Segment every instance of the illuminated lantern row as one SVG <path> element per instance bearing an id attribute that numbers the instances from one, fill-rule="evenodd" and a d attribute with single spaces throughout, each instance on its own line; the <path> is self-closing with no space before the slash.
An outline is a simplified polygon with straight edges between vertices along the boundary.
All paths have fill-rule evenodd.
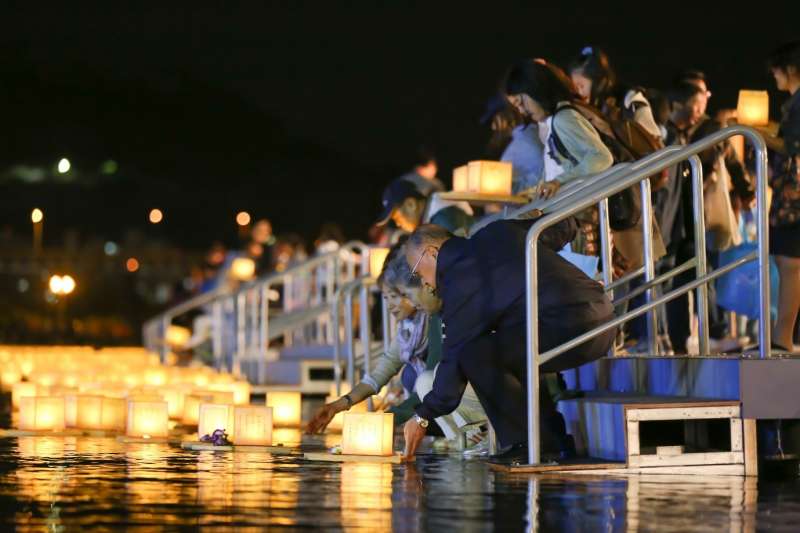
<path id="1" fill-rule="evenodd" d="M 480 160 L 470 162 L 466 165 L 454 169 L 453 178 L 453 191 L 458 192 L 478 193 L 488 195 L 510 195 L 512 190 L 512 163 Z"/>
<path id="2" fill-rule="evenodd" d="M 393 455 L 393 421 L 394 415 L 390 413 L 354 413 L 346 412 L 343 417 L 342 453 L 350 455 L 365 455 L 388 456 Z"/>
<path id="3" fill-rule="evenodd" d="M 65 409 L 64 398 L 56 397 L 28 397 L 20 398 L 20 409 L 19 428 L 23 430 L 61 430 L 65 428 Z"/>
<path id="4" fill-rule="evenodd" d="M 767 91 L 740 90 L 739 94 L 737 108 L 737 120 L 739 124 L 750 126 L 767 126 L 769 123 L 769 97 Z"/>
<path id="5" fill-rule="evenodd" d="M 75 424 L 77 428 L 91 430 L 126 431 L 126 399 L 112 398 L 101 396 L 78 395 L 75 400 L 76 404 Z"/>
<path id="6" fill-rule="evenodd" d="M 44 392 L 38 390 L 37 384 L 32 382 L 18 382 L 13 385 L 12 390 L 12 407 L 15 409 L 19 409 L 21 404 L 20 403 L 21 398 L 26 397 L 32 397 L 37 396 L 37 392 Z"/>
<path id="7" fill-rule="evenodd" d="M 128 402 L 126 434 L 131 437 L 154 438 L 162 438 L 168 436 L 168 423 L 169 419 L 167 402 L 161 401 L 138 401 L 134 400 Z"/>
<path id="8" fill-rule="evenodd" d="M 301 392 L 268 392 L 266 396 L 266 406 L 273 408 L 273 422 L 275 426 L 287 426 L 285 427 L 297 426 L 301 424 Z"/>

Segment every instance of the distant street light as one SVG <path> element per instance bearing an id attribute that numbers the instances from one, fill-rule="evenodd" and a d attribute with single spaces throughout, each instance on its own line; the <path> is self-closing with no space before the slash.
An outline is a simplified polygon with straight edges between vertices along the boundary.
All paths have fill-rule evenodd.
<path id="1" fill-rule="evenodd" d="M 70 171 L 71 165 L 70 161 L 66 158 L 62 158 L 58 163 L 58 171 L 60 174 L 64 174 Z"/>
<path id="2" fill-rule="evenodd" d="M 31 214 L 31 219 L 34 224 L 37 224 L 43 221 L 43 213 L 41 209 L 37 208 L 34 208 Z"/>
<path id="3" fill-rule="evenodd" d="M 250 214 L 245 211 L 243 211 L 238 213 L 236 217 L 236 221 L 239 226 L 246 226 L 251 223 L 251 218 Z"/>
<path id="4" fill-rule="evenodd" d="M 34 208 L 31 213 L 31 220 L 33 224 L 33 250 L 34 256 L 38 256 L 41 250 L 42 245 L 43 225 L 43 211 L 38 208 Z"/>
<path id="5" fill-rule="evenodd" d="M 76 286 L 75 280 L 69 275 L 59 276 L 61 275 L 52 275 L 49 280 L 49 288 L 51 292 L 56 295 L 68 295 L 72 293 Z"/>
<path id="6" fill-rule="evenodd" d="M 49 287 L 50 291 L 54 294 L 61 294 L 63 285 L 62 277 L 58 275 L 55 275 L 50 277 L 49 283 Z"/>
<path id="7" fill-rule="evenodd" d="M 138 260 L 136 258 L 130 257 L 126 262 L 126 269 L 130 272 L 132 273 L 138 271 L 140 265 L 139 264 Z"/>
<path id="8" fill-rule="evenodd" d="M 149 220 L 152 224 L 156 224 L 160 223 L 163 219 L 163 214 L 161 210 L 156 208 L 155 208 L 150 211 L 149 216 Z"/>

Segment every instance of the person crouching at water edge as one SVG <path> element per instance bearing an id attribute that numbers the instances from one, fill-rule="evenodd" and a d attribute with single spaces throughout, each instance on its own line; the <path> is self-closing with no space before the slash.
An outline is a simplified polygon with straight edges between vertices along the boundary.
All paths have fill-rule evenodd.
<path id="1" fill-rule="evenodd" d="M 416 409 L 417 416 L 404 425 L 406 459 L 412 459 L 426 431 L 425 422 L 454 411 L 468 383 L 474 389 L 496 433 L 502 451 L 491 459 L 502 463 L 527 462 L 526 321 L 526 296 L 525 249 L 526 235 L 534 220 L 502 220 L 490 224 L 468 239 L 455 237 L 439 226 L 423 225 L 411 235 L 406 245 L 406 259 L 413 273 L 441 298 L 445 337 L 442 358 L 431 390 Z M 543 353 L 614 318 L 613 307 L 601 286 L 556 253 L 575 235 L 574 221 L 567 232 L 557 225 L 544 232 L 539 244 L 538 261 L 538 279 L 539 341 Z M 574 456 L 574 441 L 567 435 L 563 417 L 556 411 L 554 402 L 540 380 L 539 386 L 542 456 L 548 460 Z M 614 328 L 554 358 L 540 367 L 542 373 L 563 371 L 603 357 L 612 346 L 616 332 Z"/>
<path id="2" fill-rule="evenodd" d="M 433 384 L 436 366 L 441 358 L 442 336 L 441 321 L 437 313 L 441 306 L 441 302 L 432 291 L 422 285 L 419 279 L 412 279 L 403 248 L 406 237 L 391 249 L 386 259 L 378 282 L 391 312 L 398 321 L 397 332 L 387 352 L 380 355 L 369 375 L 365 375 L 359 383 L 349 393 L 319 409 L 306 428 L 309 433 L 323 432 L 335 415 L 376 394 L 399 373 L 407 399 L 401 404 L 390 409 L 395 415 L 396 424 L 402 424 L 414 415 L 413 409 L 429 392 Z M 478 428 L 488 420 L 480 402 L 471 387 L 462 388 L 453 410 L 445 416 L 436 418 L 436 422 L 444 435 L 457 448 L 463 433 L 471 434 L 470 447 L 472 455 L 488 448 L 488 442 Z"/>

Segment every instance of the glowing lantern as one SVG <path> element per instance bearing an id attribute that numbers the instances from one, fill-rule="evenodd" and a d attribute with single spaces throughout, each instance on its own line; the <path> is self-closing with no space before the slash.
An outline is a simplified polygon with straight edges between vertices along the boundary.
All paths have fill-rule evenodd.
<path id="1" fill-rule="evenodd" d="M 301 422 L 301 392 L 268 392 L 266 398 L 266 406 L 273 408 L 273 423 L 277 426 L 298 426 Z"/>
<path id="2" fill-rule="evenodd" d="M 469 188 L 468 187 L 469 184 L 468 179 L 468 165 L 462 165 L 464 166 L 456 167 L 453 171 L 453 192 L 468 192 Z"/>
<path id="3" fill-rule="evenodd" d="M 77 401 L 78 395 L 73 394 L 69 394 L 64 396 L 65 406 L 65 426 L 70 428 L 77 427 Z"/>
<path id="4" fill-rule="evenodd" d="M 153 368 L 148 368 L 144 373 L 144 384 L 151 386 L 158 386 L 165 385 L 167 381 L 167 373 L 165 368 L 161 367 L 155 367 Z"/>
<path id="5" fill-rule="evenodd" d="M 468 188 L 469 192 L 475 192 L 483 194 L 496 195 L 510 195 L 512 183 L 512 163 L 493 161 L 473 161 L 468 164 Z"/>
<path id="6" fill-rule="evenodd" d="M 100 429 L 102 425 L 103 396 L 97 396 L 81 395 L 76 397 L 76 427 L 83 429 Z"/>
<path id="7" fill-rule="evenodd" d="M 24 397 L 20 399 L 20 410 L 19 427 L 23 430 L 62 430 L 65 426 L 65 408 L 64 399 L 59 397 Z"/>
<path id="8" fill-rule="evenodd" d="M 389 252 L 389 248 L 381 247 L 371 247 L 369 250 L 369 260 L 370 276 L 374 279 L 378 278 L 382 271 L 384 263 Z"/>
<path id="9" fill-rule="evenodd" d="M 103 397 L 102 402 L 101 429 L 116 431 L 125 431 L 126 427 L 126 413 L 127 409 L 126 400 L 121 398 L 111 398 Z"/>
<path id="10" fill-rule="evenodd" d="M 200 436 L 212 434 L 216 429 L 224 429 L 232 439 L 234 435 L 234 409 L 232 405 L 226 404 L 201 403 L 199 410 L 198 435 Z"/>
<path id="11" fill-rule="evenodd" d="M 171 346 L 183 346 L 191 338 L 191 331 L 187 328 L 175 325 L 171 325 L 167 328 L 166 339 L 167 343 Z"/>
<path id="12" fill-rule="evenodd" d="M 214 401 L 213 394 L 209 392 L 204 394 L 192 394 L 184 396 L 184 409 L 182 419 L 182 423 L 186 425 L 197 425 L 199 421 L 199 411 L 201 403 L 209 403 Z"/>
<path id="13" fill-rule="evenodd" d="M 32 397 L 37 395 L 37 384 L 32 382 L 18 382 L 13 385 L 12 390 L 12 406 L 18 410 L 20 406 L 20 399 L 24 397 Z"/>
<path id="14" fill-rule="evenodd" d="M 351 413 L 344 413 L 343 421 L 342 454 L 388 456 L 393 454 L 393 413 Z"/>
<path id="15" fill-rule="evenodd" d="M 154 437 L 168 437 L 168 406 L 167 402 L 133 401 L 128 402 L 127 423 L 127 428 L 126 435 L 133 437 L 141 437 L 145 438 Z"/>
<path id="16" fill-rule="evenodd" d="M 187 389 L 178 385 L 174 385 L 169 387 L 163 388 L 161 390 L 164 399 L 168 404 L 169 417 L 173 419 L 178 419 L 182 418 L 184 410 L 184 400 Z"/>
<path id="17" fill-rule="evenodd" d="M 738 99 L 737 112 L 739 124 L 750 126 L 767 126 L 769 123 L 769 97 L 767 91 L 740 90 Z"/>
<path id="18" fill-rule="evenodd" d="M 245 381 L 238 381 L 240 382 L 235 382 L 229 385 L 233 394 L 233 401 L 234 405 L 248 405 L 250 401 L 251 388 L 249 383 Z"/>
<path id="19" fill-rule="evenodd" d="M 247 281 L 252 279 L 255 274 L 255 262 L 249 258 L 240 257 L 233 260 L 231 266 L 231 274 L 234 279 L 241 281 Z"/>
<path id="20" fill-rule="evenodd" d="M 31 380 L 40 385 L 44 387 L 50 387 L 56 384 L 59 380 L 59 376 L 54 373 L 36 373 L 31 376 Z"/>
<path id="21" fill-rule="evenodd" d="M 240 445 L 253 445 L 270 446 L 272 443 L 272 408 L 264 406 L 234 406 L 234 412 L 235 444 Z"/>
<path id="22" fill-rule="evenodd" d="M 336 414 L 327 427 L 327 429 L 337 430 L 341 430 L 343 426 L 343 418 L 344 412 L 340 412 Z M 367 412 L 368 403 L 365 400 L 352 406 L 347 412 L 351 412 L 358 413 Z M 326 403 L 331 403 L 340 397 L 332 394 L 331 396 L 326 397 Z"/>
<path id="23" fill-rule="evenodd" d="M 22 373 L 17 367 L 13 365 L 5 365 L 3 369 L 0 373 L 0 384 L 5 388 L 11 388 L 15 384 L 20 382 L 22 378 Z"/>

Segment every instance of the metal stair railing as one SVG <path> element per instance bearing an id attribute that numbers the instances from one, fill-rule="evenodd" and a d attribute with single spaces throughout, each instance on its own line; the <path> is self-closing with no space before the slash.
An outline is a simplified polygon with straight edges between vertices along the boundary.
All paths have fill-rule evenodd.
<path id="1" fill-rule="evenodd" d="M 313 257 L 280 273 L 274 273 L 234 288 L 222 286 L 206 294 L 199 295 L 164 311 L 144 324 L 143 333 L 145 347 L 152 351 L 158 351 L 164 362 L 169 351 L 167 332 L 174 319 L 189 312 L 204 308 L 212 315 L 212 352 L 217 366 L 228 358 L 230 370 L 237 370 L 241 359 L 248 354 L 266 358 L 269 341 L 282 334 L 289 345 L 298 329 L 310 329 L 312 338 L 330 340 L 333 336 L 330 327 L 324 327 L 324 321 L 336 291 L 341 285 L 355 278 L 358 273 L 368 271 L 367 245 L 354 241 L 345 244 L 338 250 Z M 283 290 L 283 307 L 277 317 L 289 317 L 280 332 L 270 331 L 270 306 L 276 287 Z M 361 254 L 360 264 L 355 260 L 355 252 Z"/>
<path id="2" fill-rule="evenodd" d="M 540 461 L 538 398 L 538 378 L 540 365 L 594 337 L 646 313 L 651 315 L 657 306 L 697 289 L 700 320 L 700 355 L 706 355 L 708 347 L 707 296 L 706 284 L 750 261 L 757 260 L 759 265 L 759 350 L 761 359 L 770 357 L 770 308 L 767 194 L 767 155 L 765 141 L 755 129 L 733 125 L 688 146 L 667 148 L 593 181 L 573 194 L 568 202 L 555 200 L 529 230 L 526 243 L 527 322 L 528 452 L 530 464 L 536 464 Z M 649 296 L 645 304 L 542 354 L 539 353 L 538 295 L 538 240 L 545 229 L 597 203 L 601 211 L 601 237 L 608 235 L 608 197 L 636 184 L 641 186 L 644 253 L 645 292 Z M 756 167 L 757 251 L 708 273 L 706 269 L 705 229 L 702 168 L 697 154 L 736 135 L 743 135 L 755 147 Z M 664 275 L 655 278 L 653 264 L 651 203 L 649 177 L 684 161 L 689 161 L 692 168 L 693 212 L 695 227 L 695 261 L 696 279 L 655 299 L 650 294 L 650 288 L 692 266 L 680 265 Z M 601 248 L 605 279 L 611 280 L 610 242 L 603 242 Z M 647 332 L 652 335 L 650 319 Z"/>

